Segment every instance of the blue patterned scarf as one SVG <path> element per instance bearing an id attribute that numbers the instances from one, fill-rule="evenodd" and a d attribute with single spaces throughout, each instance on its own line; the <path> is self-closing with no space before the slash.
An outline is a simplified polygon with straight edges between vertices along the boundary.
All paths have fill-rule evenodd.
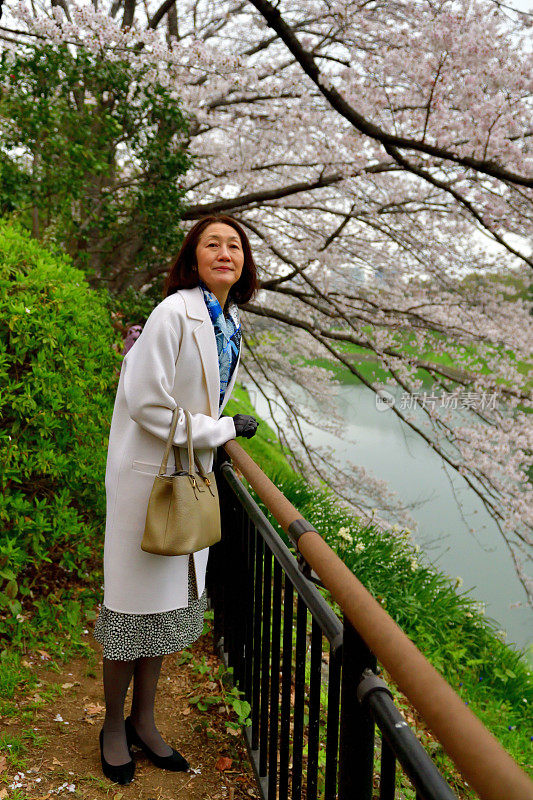
<path id="1" fill-rule="evenodd" d="M 220 410 L 227 388 L 233 374 L 240 353 L 241 331 L 237 305 L 231 299 L 228 304 L 228 317 L 226 318 L 217 298 L 207 287 L 204 283 L 200 281 L 200 286 L 213 325 L 216 341 L 219 365 L 220 385 L 219 406 Z"/>

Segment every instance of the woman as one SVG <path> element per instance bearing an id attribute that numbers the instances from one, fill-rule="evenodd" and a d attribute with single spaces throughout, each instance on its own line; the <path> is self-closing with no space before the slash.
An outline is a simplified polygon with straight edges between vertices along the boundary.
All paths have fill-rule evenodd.
<path id="1" fill-rule="evenodd" d="M 240 328 L 237 305 L 247 302 L 257 290 L 256 270 L 247 236 L 233 217 L 220 215 L 201 218 L 187 235 L 165 282 L 165 299 L 153 310 L 142 332 L 123 360 L 110 431 L 106 475 L 107 512 L 104 557 L 104 600 L 93 635 L 103 646 L 103 677 L 106 713 L 100 739 L 102 769 L 108 778 L 123 785 L 133 780 L 134 766 L 129 746 L 140 746 L 156 766 L 175 771 L 188 769 L 188 761 L 162 739 L 154 721 L 154 702 L 163 656 L 187 647 L 201 635 L 206 604 L 205 577 L 209 547 L 186 556 L 161 556 L 143 552 L 141 546 L 149 495 L 162 458 L 175 406 L 191 411 L 192 435 L 195 450 L 206 471 L 212 470 L 213 450 L 236 436 L 253 437 L 258 422 L 250 416 L 219 417 L 234 387 L 240 355 Z M 173 444 L 186 448 L 186 417 L 180 412 Z M 133 676 L 132 712 L 124 722 L 124 699 Z M 185 449 L 180 450 L 183 465 L 188 463 Z"/>

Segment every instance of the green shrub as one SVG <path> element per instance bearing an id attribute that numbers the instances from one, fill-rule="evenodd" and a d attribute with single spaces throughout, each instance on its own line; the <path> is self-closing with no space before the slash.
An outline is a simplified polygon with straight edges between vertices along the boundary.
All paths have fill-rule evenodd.
<path id="1" fill-rule="evenodd" d="M 73 268 L 65 255 L 48 253 L 23 230 L 0 219 L 0 445 L 2 453 L 2 495 L 0 499 L 0 637 L 23 642 L 26 617 L 37 611 L 49 591 L 56 591 L 84 573 L 102 543 L 105 502 L 104 482 L 106 446 L 120 358 L 112 347 L 114 336 L 104 298 L 89 288 L 82 272 Z"/>

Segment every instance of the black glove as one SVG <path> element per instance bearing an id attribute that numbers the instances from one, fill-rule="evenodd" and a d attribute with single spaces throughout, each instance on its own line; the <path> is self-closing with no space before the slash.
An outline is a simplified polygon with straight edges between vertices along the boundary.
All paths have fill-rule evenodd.
<path id="1" fill-rule="evenodd" d="M 254 436 L 257 430 L 258 422 L 253 416 L 241 414 L 236 414 L 233 418 L 236 432 L 236 436 L 242 436 L 248 438 L 250 438 Z"/>

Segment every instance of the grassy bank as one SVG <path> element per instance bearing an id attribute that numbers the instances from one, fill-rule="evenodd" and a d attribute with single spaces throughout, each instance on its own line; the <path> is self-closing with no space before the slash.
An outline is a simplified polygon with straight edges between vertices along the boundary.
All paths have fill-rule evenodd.
<path id="1" fill-rule="evenodd" d="M 460 358 L 452 358 L 449 354 L 437 352 L 431 344 L 431 338 L 428 339 L 428 346 L 421 349 L 417 346 L 415 337 L 407 332 L 398 331 L 395 335 L 393 345 L 399 353 L 408 356 L 415 356 L 431 365 L 443 367 L 452 379 L 469 373 L 473 367 L 466 362 L 474 359 L 476 372 L 486 376 L 492 372 L 490 368 L 472 345 L 460 347 Z M 351 343 L 336 342 L 335 346 L 363 375 L 369 381 L 385 382 L 391 375 L 380 363 L 377 357 L 366 348 Z M 332 363 L 329 359 L 319 358 L 310 362 L 329 369 L 341 383 L 357 383 L 359 379 L 355 376 L 340 362 Z M 505 354 L 511 359 L 519 373 L 524 376 L 524 388 L 532 391 L 531 363 L 517 360 L 510 351 L 506 349 Z M 435 380 L 426 369 L 418 369 L 413 378 L 423 381 L 423 388 L 430 388 Z M 447 340 L 441 335 L 433 334 L 434 346 L 445 344 Z M 504 355 L 503 348 L 493 346 L 492 355 Z M 368 326 L 362 330 L 367 334 L 371 334 L 372 329 Z M 504 385 L 507 381 L 497 378 L 497 383 Z"/>
<path id="2" fill-rule="evenodd" d="M 263 420 L 253 440 L 243 440 L 243 446 L 304 516 L 313 523 L 328 543 L 439 671 L 520 765 L 527 770 L 530 763 L 531 733 L 531 704 L 533 700 L 533 684 L 528 666 L 522 654 L 505 644 L 494 622 L 484 616 L 477 602 L 466 593 L 461 593 L 453 582 L 426 562 L 411 539 L 409 531 L 395 530 L 384 532 L 372 525 L 365 525 L 355 516 L 340 508 L 326 487 L 312 487 L 292 471 L 273 432 Z M 226 413 L 255 413 L 246 392 L 238 386 Z M 435 756 L 440 766 L 449 776 L 456 775 L 437 746 Z M 467 797 L 469 789 L 459 783 L 455 786 Z M 272 523 L 287 542 L 274 519 L 270 517 Z"/>

